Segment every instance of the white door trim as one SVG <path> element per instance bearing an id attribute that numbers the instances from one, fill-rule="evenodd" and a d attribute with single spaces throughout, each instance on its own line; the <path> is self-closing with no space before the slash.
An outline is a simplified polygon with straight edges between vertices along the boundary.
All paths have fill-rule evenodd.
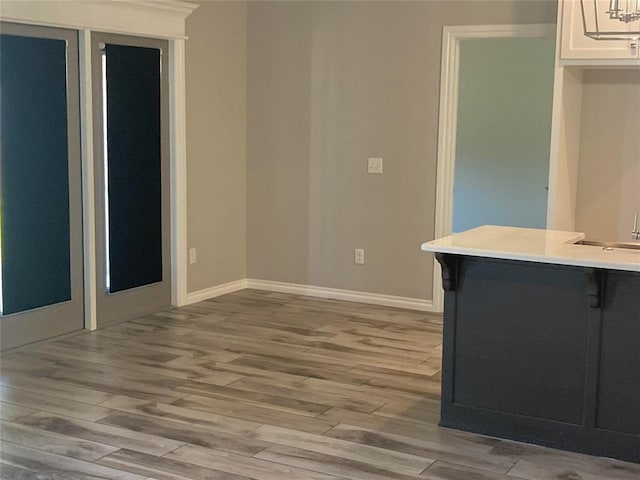
<path id="1" fill-rule="evenodd" d="M 185 62 L 185 39 L 169 41 L 169 98 L 170 120 L 170 152 L 171 238 L 171 301 L 174 306 L 182 306 L 187 304 L 187 158 L 186 135 L 186 85 Z"/>
<path id="2" fill-rule="evenodd" d="M 82 160 L 82 193 L 83 215 L 83 255 L 84 277 L 84 329 L 95 330 L 97 326 L 97 312 L 96 308 L 97 286 L 97 263 L 95 235 L 96 220 L 95 209 L 94 150 L 93 128 L 92 81 L 91 30 L 79 30 L 79 59 L 81 138 Z M 90 123 L 85 122 L 89 119 Z"/>
<path id="3" fill-rule="evenodd" d="M 435 239 L 452 234 L 453 210 L 453 195 L 455 164 L 455 154 L 458 96 L 459 41 L 465 39 L 533 37 L 555 36 L 556 24 L 524 24 L 522 25 L 494 25 L 448 26 L 443 28 L 438 141 L 437 164 L 435 232 Z M 433 306 L 435 311 L 442 311 L 444 303 L 440 265 L 434 259 L 433 280 Z"/>

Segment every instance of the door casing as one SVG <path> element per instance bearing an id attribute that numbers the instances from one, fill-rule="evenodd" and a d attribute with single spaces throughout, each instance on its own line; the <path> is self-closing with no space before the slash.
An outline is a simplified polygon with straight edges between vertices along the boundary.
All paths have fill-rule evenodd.
<path id="1" fill-rule="evenodd" d="M 522 24 L 520 25 L 480 25 L 444 27 L 443 31 L 438 140 L 436 191 L 435 239 L 451 235 L 453 220 L 453 202 L 458 96 L 459 58 L 459 41 L 470 39 L 532 37 L 556 37 L 556 24 Z M 435 312 L 442 312 L 444 305 L 444 293 L 442 288 L 441 267 L 434 257 L 433 280 L 433 307 Z"/>

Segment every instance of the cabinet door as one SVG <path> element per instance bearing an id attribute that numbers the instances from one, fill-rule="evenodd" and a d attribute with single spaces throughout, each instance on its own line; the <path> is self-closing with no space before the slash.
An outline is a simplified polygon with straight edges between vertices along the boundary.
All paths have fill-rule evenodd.
<path id="1" fill-rule="evenodd" d="M 640 304 L 637 299 L 640 291 L 640 273 L 617 272 L 609 271 L 607 280 L 605 301 L 602 317 L 600 364 L 597 405 L 598 409 L 596 425 L 599 429 L 640 435 Z"/>
<path id="2" fill-rule="evenodd" d="M 464 257 L 461 261 L 455 308 L 455 327 L 453 354 L 453 402 L 458 405 L 532 419 L 578 425 L 583 421 L 588 306 L 585 298 L 586 284 L 584 272 L 580 268 L 511 261 Z"/>
<path id="3" fill-rule="evenodd" d="M 561 4 L 562 10 L 562 28 L 561 59 L 608 60 L 628 60 L 629 65 L 640 65 L 638 58 L 638 40 L 596 40 L 584 35 L 584 27 L 580 0 L 563 0 Z M 600 15 L 600 29 L 618 31 L 622 28 L 631 29 L 631 24 L 624 25 L 616 20 L 611 20 L 605 15 Z M 605 12 L 608 8 L 608 0 L 585 0 L 586 15 L 594 16 L 589 7 L 593 7 L 595 1 L 599 11 Z"/>

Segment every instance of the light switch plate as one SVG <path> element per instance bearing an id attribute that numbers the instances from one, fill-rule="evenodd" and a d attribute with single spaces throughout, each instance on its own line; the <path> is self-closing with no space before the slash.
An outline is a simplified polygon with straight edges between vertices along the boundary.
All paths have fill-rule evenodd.
<path id="1" fill-rule="evenodd" d="M 368 160 L 368 173 L 373 174 L 382 174 L 383 172 L 383 158 L 375 157 L 369 157 Z"/>

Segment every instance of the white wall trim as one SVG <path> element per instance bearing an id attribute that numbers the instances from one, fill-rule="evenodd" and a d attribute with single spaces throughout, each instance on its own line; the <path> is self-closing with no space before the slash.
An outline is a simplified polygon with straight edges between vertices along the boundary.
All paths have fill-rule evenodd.
<path id="1" fill-rule="evenodd" d="M 571 79 L 567 78 L 568 73 L 564 68 L 571 63 L 561 59 L 563 29 L 559 27 L 557 32 L 556 43 L 556 60 L 554 74 L 554 82 L 551 130 L 550 153 L 550 166 L 548 182 L 547 229 L 572 231 L 575 227 L 576 198 L 578 171 L 577 157 L 573 163 L 567 153 L 568 146 L 573 139 L 567 138 L 566 133 L 568 116 L 573 117 L 564 110 L 570 107 L 564 105 L 570 96 L 565 88 L 565 82 Z M 565 2 L 559 2 L 557 19 L 558 25 L 562 25 Z M 580 113 L 574 118 L 580 118 Z M 577 62 L 584 62 L 584 60 L 577 60 Z"/>
<path id="2" fill-rule="evenodd" d="M 330 299 L 393 307 L 428 312 L 435 312 L 432 302 L 428 300 L 356 291 L 274 281 L 244 278 L 240 280 L 232 281 L 205 289 L 188 293 L 185 298 L 184 306 L 244 289 L 252 289 Z"/>
<path id="3" fill-rule="evenodd" d="M 97 289 L 96 246 L 95 229 L 96 221 L 95 208 L 94 153 L 92 87 L 91 31 L 82 29 L 79 33 L 79 62 L 81 138 L 83 233 L 84 298 L 84 329 L 95 330 L 97 326 L 97 309 L 96 305 Z"/>
<path id="4" fill-rule="evenodd" d="M 559 158 L 559 152 L 557 147 L 560 143 L 560 125 L 562 114 L 562 97 L 564 78 L 564 69 L 557 60 L 554 69 L 554 83 L 553 90 L 554 100 L 552 106 L 552 124 L 550 144 L 550 166 L 548 180 L 547 225 L 545 226 L 549 229 L 556 229 L 558 224 L 558 218 L 559 210 L 558 206 L 559 178 L 558 166 L 560 165 Z M 558 2 L 557 22 L 558 28 L 556 34 L 556 59 L 561 58 L 562 42 L 562 30 L 563 10 L 565 2 Z"/>
<path id="5" fill-rule="evenodd" d="M 357 291 L 347 290 L 316 286 L 255 279 L 247 279 L 247 288 L 269 291 L 302 295 L 330 299 L 349 301 L 370 304 L 430 312 L 434 311 L 432 302 L 428 300 Z"/>
<path id="6" fill-rule="evenodd" d="M 85 0 L 63 1 L 40 0 L 36 1 L 14 0 L 3 0 L 0 6 L 0 17 L 6 21 L 46 26 L 105 32 L 168 39 L 185 39 L 185 18 L 199 6 L 189 2 L 175 0 Z"/>
<path id="7" fill-rule="evenodd" d="M 458 40 L 471 38 L 475 39 L 480 38 L 496 38 L 533 37 L 556 36 L 556 24 L 506 24 L 504 25 L 477 25 L 447 26 L 443 27 L 443 38 L 447 38 L 458 41 Z"/>
<path id="8" fill-rule="evenodd" d="M 186 294 L 184 305 L 187 305 L 199 302 L 244 289 L 248 288 L 247 285 L 248 284 L 247 279 L 240 279 L 242 280 L 233 281 L 222 284 L 197 291 Z"/>
<path id="9" fill-rule="evenodd" d="M 458 94 L 459 42 L 464 39 L 534 37 L 554 36 L 556 32 L 556 24 L 524 24 L 522 25 L 491 25 L 449 26 L 443 28 L 439 121 L 437 161 L 435 231 L 435 239 L 440 238 L 451 234 L 453 221 L 453 197 L 455 162 L 456 128 L 457 124 Z M 433 293 L 433 309 L 442 312 L 444 304 L 440 266 L 434 258 Z"/>
<path id="10" fill-rule="evenodd" d="M 171 170 L 170 174 L 171 184 L 171 254 L 172 274 L 171 289 L 172 305 L 181 306 L 187 303 L 187 183 L 186 118 L 186 87 L 185 64 L 185 40 L 175 40 L 169 42 L 169 75 L 170 131 L 171 145 L 170 160 Z"/>

